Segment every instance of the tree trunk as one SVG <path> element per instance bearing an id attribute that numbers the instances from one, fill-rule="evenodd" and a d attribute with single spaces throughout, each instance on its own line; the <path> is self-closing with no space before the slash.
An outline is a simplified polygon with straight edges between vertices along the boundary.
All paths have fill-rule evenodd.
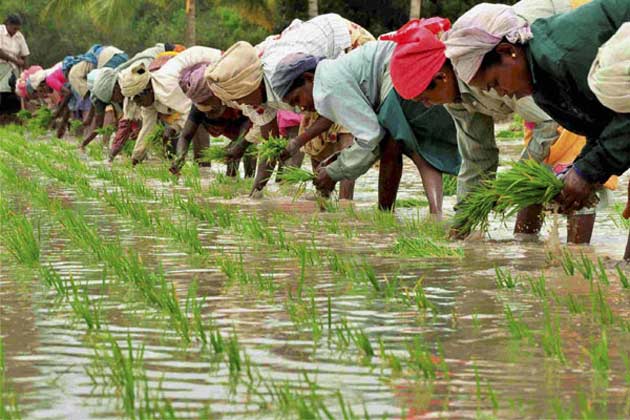
<path id="1" fill-rule="evenodd" d="M 187 47 L 190 47 L 196 45 L 196 0 L 186 0 L 186 10 L 185 8 L 186 16 L 186 24 L 185 43 Z"/>
<path id="2" fill-rule="evenodd" d="M 410 5 L 410 19 L 419 18 L 421 17 L 421 10 L 422 0 L 411 0 Z"/>
<path id="3" fill-rule="evenodd" d="M 314 17 L 318 16 L 318 0 L 308 0 L 308 14 L 309 18 L 314 18 Z"/>

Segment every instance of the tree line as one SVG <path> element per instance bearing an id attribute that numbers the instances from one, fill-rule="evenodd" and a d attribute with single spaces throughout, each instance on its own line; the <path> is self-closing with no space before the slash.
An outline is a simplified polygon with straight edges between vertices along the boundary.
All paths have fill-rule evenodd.
<path id="1" fill-rule="evenodd" d="M 396 29 L 408 20 L 413 3 L 421 4 L 415 0 L 379 0 L 99 0 L 3 0 L 0 5 L 0 16 L 18 12 L 24 19 L 23 31 L 31 49 L 31 62 L 50 67 L 66 55 L 82 53 L 95 43 L 114 45 L 132 54 L 158 42 L 164 42 L 205 45 L 225 49 L 238 40 L 244 39 L 256 44 L 270 34 L 279 32 L 295 18 L 308 19 L 310 14 L 338 13 L 351 20 L 362 25 L 376 35 Z M 422 0 L 422 16 L 440 15 L 455 19 L 480 0 Z"/>

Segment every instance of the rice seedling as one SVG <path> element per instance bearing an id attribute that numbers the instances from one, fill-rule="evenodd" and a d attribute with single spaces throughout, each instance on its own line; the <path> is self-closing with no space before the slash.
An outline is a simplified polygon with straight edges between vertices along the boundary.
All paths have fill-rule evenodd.
<path id="1" fill-rule="evenodd" d="M 202 151 L 202 156 L 201 161 L 209 163 L 214 162 L 225 162 L 227 155 L 227 149 L 222 145 L 211 145 Z"/>
<path id="2" fill-rule="evenodd" d="M 562 342 L 560 336 L 560 331 L 558 322 L 556 318 L 552 318 L 547 303 L 544 306 L 544 327 L 541 339 L 541 345 L 546 355 L 557 358 L 562 364 L 566 364 L 566 357 L 562 348 Z"/>
<path id="3" fill-rule="evenodd" d="M 237 380 L 240 375 L 242 367 L 242 362 L 240 350 L 240 346 L 235 332 L 234 330 L 224 345 L 226 350 L 228 367 L 230 375 L 230 380 L 233 381 Z"/>
<path id="4" fill-rule="evenodd" d="M 424 199 L 412 198 L 409 198 L 405 199 L 397 199 L 396 202 L 395 207 L 398 208 L 406 208 L 423 207 L 427 207 L 429 203 L 425 200 Z"/>
<path id="5" fill-rule="evenodd" d="M 186 245 L 189 249 L 191 251 L 199 255 L 206 255 L 207 251 L 203 247 L 198 235 L 197 225 L 186 219 L 183 224 L 176 224 L 169 220 L 161 219 L 154 219 L 155 222 L 159 230 L 167 234 L 179 242 Z"/>
<path id="6" fill-rule="evenodd" d="M 283 182 L 290 184 L 304 184 L 313 180 L 315 176 L 312 171 L 296 167 L 288 166 L 283 168 L 283 172 L 282 176 Z"/>
<path id="7" fill-rule="evenodd" d="M 39 135 L 43 134 L 48 127 L 52 119 L 52 110 L 45 106 L 43 106 L 36 110 L 33 114 L 31 118 L 26 121 L 26 127 L 31 133 L 35 135 Z"/>
<path id="8" fill-rule="evenodd" d="M 432 380 L 436 378 L 438 367 L 434 360 L 434 356 L 422 341 L 419 337 L 415 337 L 412 343 L 407 343 L 408 358 L 407 362 L 412 371 L 426 380 Z"/>
<path id="9" fill-rule="evenodd" d="M 507 304 L 504 308 L 504 313 L 506 318 L 507 324 L 508 329 L 511 335 L 514 339 L 519 340 L 525 339 L 531 337 L 532 333 L 528 326 L 523 322 L 521 318 L 516 319 L 511 309 Z"/>
<path id="10" fill-rule="evenodd" d="M 447 245 L 441 245 L 430 239 L 418 236 L 402 236 L 397 238 L 396 242 L 392 248 L 392 253 L 406 257 L 414 257 L 418 258 L 433 257 L 463 257 L 464 253 L 462 248 L 453 248 Z"/>
<path id="11" fill-rule="evenodd" d="M 69 128 L 69 132 L 75 135 L 79 134 L 80 130 L 83 126 L 83 122 L 82 121 L 77 119 L 74 119 L 69 122 L 70 127 Z"/>
<path id="12" fill-rule="evenodd" d="M 617 228 L 626 230 L 630 230 L 630 219 L 623 218 L 623 213 L 626 205 L 620 203 L 616 203 L 612 205 L 612 210 L 610 217 L 613 222 Z"/>
<path id="13" fill-rule="evenodd" d="M 88 155 L 91 159 L 96 161 L 100 161 L 104 160 L 105 156 L 104 154 L 103 145 L 98 142 L 94 142 L 89 145 L 88 144 L 87 151 Z"/>
<path id="14" fill-rule="evenodd" d="M 626 352 L 622 352 L 621 355 L 622 361 L 625 369 L 624 372 L 624 380 L 627 385 L 630 385 L 630 354 Z"/>
<path id="15" fill-rule="evenodd" d="M 571 294 L 569 294 L 566 299 L 566 305 L 570 312 L 570 313 L 575 314 L 580 314 L 584 312 L 585 310 L 584 305 L 575 295 Z"/>
<path id="16" fill-rule="evenodd" d="M 406 303 L 410 305 L 412 304 L 416 306 L 421 313 L 425 313 L 428 311 L 432 312 L 435 316 L 437 313 L 437 308 L 434 303 L 429 300 L 424 289 L 422 285 L 423 279 L 419 279 L 418 281 L 412 290 L 406 292 L 403 298 L 409 303 Z"/>
<path id="17" fill-rule="evenodd" d="M 457 211 L 454 217 L 454 227 L 459 231 L 463 233 L 468 233 L 478 229 L 482 231 L 486 231 L 488 227 L 488 217 L 496 205 L 500 195 L 495 190 L 491 180 L 484 180 L 457 205 Z"/>
<path id="18" fill-rule="evenodd" d="M 17 112 L 16 116 L 19 120 L 23 122 L 23 123 L 30 119 L 33 116 L 31 112 L 25 109 L 21 109 L 21 110 Z"/>
<path id="19" fill-rule="evenodd" d="M 272 161 L 276 159 L 288 145 L 288 139 L 280 137 L 276 137 L 270 136 L 268 139 L 257 145 L 258 155 L 259 159 L 267 161 Z"/>
<path id="20" fill-rule="evenodd" d="M 591 311 L 594 318 L 597 318 L 601 325 L 613 325 L 615 318 L 611 308 L 598 283 L 596 291 L 592 289 L 590 294 L 591 306 Z"/>
<path id="21" fill-rule="evenodd" d="M 492 210 L 504 219 L 513 215 L 523 208 L 537 204 L 548 204 L 559 194 L 565 184 L 559 179 L 544 165 L 532 160 L 523 160 L 512 164 L 509 170 L 499 173 L 495 180 L 484 181 L 477 189 L 469 194 L 459 206 L 455 219 L 455 225 L 464 232 L 468 232 L 480 227 L 484 230 L 487 228 L 487 218 Z"/>
<path id="22" fill-rule="evenodd" d="M 627 275 L 622 271 L 620 265 L 617 265 L 616 268 L 620 283 L 621 283 L 623 288 L 626 289 L 630 288 L 630 280 L 629 280 Z"/>
<path id="23" fill-rule="evenodd" d="M 112 135 L 116 132 L 116 126 L 112 125 L 106 125 L 102 127 L 97 129 L 96 128 L 96 133 L 104 137 L 108 137 Z"/>
<path id="24" fill-rule="evenodd" d="M 311 171 L 300 168 L 288 166 L 282 169 L 282 181 L 287 184 L 292 185 L 296 185 L 298 186 L 297 190 L 294 195 L 294 199 L 296 199 L 302 195 L 305 192 L 307 184 L 315 179 L 315 175 Z"/>
<path id="25" fill-rule="evenodd" d="M 368 337 L 364 331 L 360 329 L 356 329 L 352 335 L 352 339 L 356 347 L 358 348 L 366 362 L 368 362 L 373 357 L 375 353 L 372 345 Z"/>
<path id="26" fill-rule="evenodd" d="M 578 271 L 583 277 L 585 279 L 589 281 L 589 282 L 593 280 L 595 270 L 595 266 L 591 260 L 582 253 L 581 252 L 580 258 L 580 262 L 574 265 Z"/>
<path id="27" fill-rule="evenodd" d="M 32 224 L 24 215 L 12 213 L 8 209 L 8 205 L 3 198 L 0 204 L 3 208 L 1 212 L 7 216 L 2 218 L 2 232 L 4 243 L 3 245 L 18 263 L 31 267 L 38 265 L 40 256 L 40 236 L 39 225 L 37 228 L 37 238 L 36 236 L 35 229 Z"/>
<path id="28" fill-rule="evenodd" d="M 507 270 L 502 270 L 499 266 L 495 265 L 496 283 L 499 288 L 506 289 L 512 289 L 516 287 L 517 283 L 517 278 L 512 276 L 512 274 Z"/>
<path id="29" fill-rule="evenodd" d="M 592 344 L 591 349 L 585 349 L 590 358 L 594 370 L 599 374 L 601 378 L 607 379 L 610 366 L 609 355 L 609 348 L 606 330 L 602 330 L 600 339 Z"/>
<path id="30" fill-rule="evenodd" d="M 7 380 L 6 373 L 4 343 L 4 339 L 0 335 L 0 418 L 9 420 L 22 418 L 18 404 L 18 396 Z"/>
<path id="31" fill-rule="evenodd" d="M 565 248 L 562 251 L 562 255 L 561 264 L 566 275 L 572 276 L 575 275 L 576 263 L 572 255 L 569 250 Z"/>
<path id="32" fill-rule="evenodd" d="M 39 275 L 43 282 L 49 287 L 53 288 L 59 296 L 66 298 L 69 296 L 69 290 L 65 282 L 61 277 L 58 272 L 50 266 L 41 266 L 39 270 Z"/>
<path id="33" fill-rule="evenodd" d="M 70 300 L 70 304 L 73 310 L 85 323 L 88 329 L 91 330 L 101 329 L 101 320 L 102 300 L 98 305 L 92 302 L 88 296 L 86 289 L 82 287 L 80 292 L 72 277 L 70 277 L 70 282 L 72 293 L 72 300 Z"/>
<path id="34" fill-rule="evenodd" d="M 446 196 L 451 196 L 456 195 L 457 191 L 457 176 L 452 175 L 448 174 L 444 174 L 446 175 L 443 175 L 443 195 Z"/>
<path id="35" fill-rule="evenodd" d="M 601 257 L 598 257 L 596 270 L 598 275 L 599 281 L 607 286 L 611 284 L 610 283 L 606 269 L 604 265 L 604 263 Z"/>

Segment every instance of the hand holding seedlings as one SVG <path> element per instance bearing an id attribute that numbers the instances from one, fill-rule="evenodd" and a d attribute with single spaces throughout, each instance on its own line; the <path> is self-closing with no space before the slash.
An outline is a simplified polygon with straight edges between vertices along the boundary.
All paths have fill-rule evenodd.
<path id="1" fill-rule="evenodd" d="M 567 214 L 587 206 L 592 202 L 592 196 L 595 190 L 594 185 L 585 180 L 582 176 L 579 175 L 575 168 L 571 168 L 564 179 L 564 186 L 562 190 L 555 199 L 560 203 L 560 212 Z"/>
<path id="2" fill-rule="evenodd" d="M 279 158 L 282 161 L 288 160 L 290 158 L 298 152 L 301 147 L 301 145 L 298 139 L 299 138 L 292 138 L 288 143 L 285 149 L 280 153 Z"/>

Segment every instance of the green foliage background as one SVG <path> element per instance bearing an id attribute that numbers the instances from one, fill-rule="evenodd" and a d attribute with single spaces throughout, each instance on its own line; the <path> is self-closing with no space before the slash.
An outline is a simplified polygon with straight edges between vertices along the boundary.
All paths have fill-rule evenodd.
<path id="1" fill-rule="evenodd" d="M 95 19 L 83 0 L 75 0 L 68 3 L 73 5 L 65 8 L 54 15 L 46 15 L 44 11 L 50 0 L 1 0 L 0 5 L 0 17 L 12 12 L 21 14 L 25 20 L 23 30 L 31 50 L 31 62 L 49 66 L 69 55 L 83 52 L 95 43 L 115 45 L 132 55 L 141 50 L 158 42 L 183 43 L 186 25 L 185 21 L 184 0 L 130 0 L 119 3 L 124 5 L 119 11 L 118 17 L 112 25 L 104 24 L 105 19 Z M 307 19 L 307 0 L 197 0 L 197 44 L 221 48 L 226 48 L 236 41 L 243 39 L 256 44 L 271 32 L 258 24 L 265 20 L 268 27 L 277 33 L 295 18 Z M 336 12 L 364 26 L 376 35 L 396 29 L 407 21 L 409 12 L 409 0 L 319 0 L 319 13 Z M 454 19 L 481 0 L 423 0 L 423 16 L 445 16 Z M 263 9 L 269 10 L 267 14 L 261 13 Z"/>

